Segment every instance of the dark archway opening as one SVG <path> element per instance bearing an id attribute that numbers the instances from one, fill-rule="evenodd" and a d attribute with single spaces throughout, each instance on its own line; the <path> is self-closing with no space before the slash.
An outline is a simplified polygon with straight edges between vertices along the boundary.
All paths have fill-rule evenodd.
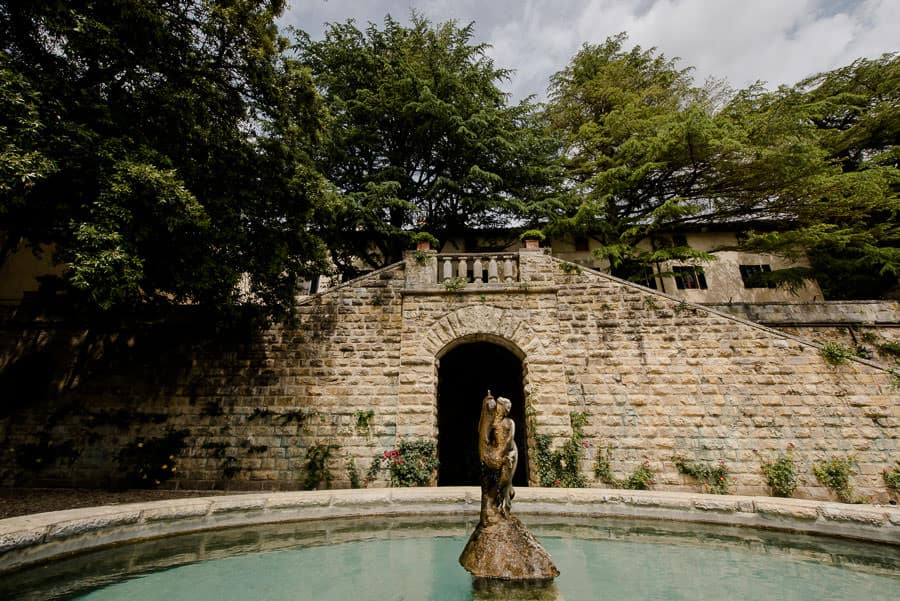
<path id="1" fill-rule="evenodd" d="M 515 486 L 528 486 L 528 467 L 522 362 L 516 355 L 499 345 L 488 342 L 472 342 L 463 344 L 447 352 L 440 360 L 438 379 L 438 420 L 440 465 L 437 484 L 445 486 L 460 485 L 479 485 L 480 465 L 478 454 L 477 429 L 482 401 L 488 389 L 495 396 L 508 397 L 512 404 L 511 416 L 517 426 L 515 438 L 519 453 L 518 466 L 513 480 Z"/>

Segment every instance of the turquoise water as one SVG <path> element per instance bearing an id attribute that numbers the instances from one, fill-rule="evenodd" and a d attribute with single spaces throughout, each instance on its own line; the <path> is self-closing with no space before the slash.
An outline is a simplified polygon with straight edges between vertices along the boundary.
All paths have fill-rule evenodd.
<path id="1" fill-rule="evenodd" d="M 463 535 L 362 541 L 248 554 L 191 564 L 140 576 L 73 598 L 85 601 L 137 600 L 142 601 L 233 601 L 259 600 L 282 601 L 375 601 L 406 600 L 465 601 L 473 599 L 472 580 L 456 561 L 467 539 Z M 856 571 L 810 560 L 804 554 L 795 559 L 762 547 L 761 552 L 719 545 L 701 546 L 620 540 L 592 540 L 546 536 L 540 538 L 562 572 L 556 583 L 559 598 L 569 601 L 606 599 L 625 600 L 809 600 L 872 601 L 900 599 L 900 579 L 889 574 Z"/>

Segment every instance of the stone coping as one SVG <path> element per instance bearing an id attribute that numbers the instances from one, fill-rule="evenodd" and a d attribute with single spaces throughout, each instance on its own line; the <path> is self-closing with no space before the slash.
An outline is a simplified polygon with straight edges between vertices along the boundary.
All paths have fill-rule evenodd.
<path id="1" fill-rule="evenodd" d="M 474 487 L 443 487 L 435 488 L 396 488 L 267 493 L 191 498 L 76 509 L 28 515 L 0 520 L 0 573 L 102 547 L 200 531 L 259 524 L 367 516 L 477 515 L 480 508 L 480 490 Z M 809 500 L 707 495 L 694 493 L 592 489 L 522 488 L 518 488 L 513 512 L 523 515 L 654 519 L 761 528 L 810 534 L 817 534 L 900 545 L 900 509 L 888 506 L 854 505 Z"/>

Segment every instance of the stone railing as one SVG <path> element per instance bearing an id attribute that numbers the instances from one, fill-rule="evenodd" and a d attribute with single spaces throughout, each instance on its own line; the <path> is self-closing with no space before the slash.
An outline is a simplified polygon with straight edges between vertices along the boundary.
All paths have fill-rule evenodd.
<path id="1" fill-rule="evenodd" d="M 437 254 L 437 284 L 456 278 L 463 280 L 467 283 L 482 284 L 507 284 L 519 281 L 518 253 L 457 253 L 453 254 Z"/>

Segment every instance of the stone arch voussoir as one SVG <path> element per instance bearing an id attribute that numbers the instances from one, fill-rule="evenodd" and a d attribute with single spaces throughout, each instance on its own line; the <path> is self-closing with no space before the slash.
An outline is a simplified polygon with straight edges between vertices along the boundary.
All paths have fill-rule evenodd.
<path id="1" fill-rule="evenodd" d="M 525 356 L 543 353 L 543 344 L 528 322 L 510 310 L 486 305 L 469 305 L 444 315 L 433 324 L 424 338 L 424 350 L 429 354 L 436 357 L 456 340 L 496 339 L 507 341 Z"/>

